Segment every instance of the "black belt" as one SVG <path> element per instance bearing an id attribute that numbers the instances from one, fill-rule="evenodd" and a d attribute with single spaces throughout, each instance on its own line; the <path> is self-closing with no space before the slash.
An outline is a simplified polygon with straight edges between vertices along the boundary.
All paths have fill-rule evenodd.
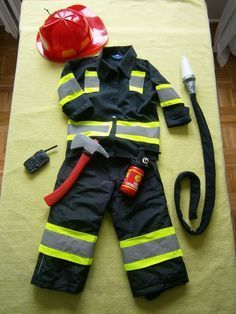
<path id="1" fill-rule="evenodd" d="M 200 197 L 200 181 L 197 175 L 192 172 L 187 171 L 180 173 L 176 180 L 174 190 L 174 196 L 176 209 L 178 217 L 181 223 L 185 230 L 191 234 L 196 235 L 203 233 L 207 227 L 210 221 L 212 214 L 214 206 L 215 200 L 215 165 L 214 150 L 211 135 L 204 116 L 200 107 L 197 101 L 196 93 L 191 93 L 190 96 L 192 104 L 198 124 L 201 140 L 202 145 L 204 162 L 205 174 L 205 197 L 201 221 L 199 226 L 195 230 L 190 227 L 183 218 L 183 215 L 180 206 L 181 182 L 183 179 L 188 178 L 190 181 L 190 194 L 189 217 L 190 220 L 197 218 L 197 209 Z"/>

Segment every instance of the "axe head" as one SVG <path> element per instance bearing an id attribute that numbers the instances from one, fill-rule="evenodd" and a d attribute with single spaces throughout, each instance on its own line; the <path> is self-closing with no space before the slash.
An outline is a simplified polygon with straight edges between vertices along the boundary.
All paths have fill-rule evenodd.
<path id="1" fill-rule="evenodd" d="M 109 158 L 109 156 L 105 149 L 95 140 L 94 140 L 87 136 L 86 136 L 79 133 L 78 132 L 72 141 L 70 148 L 72 149 L 81 148 L 81 147 L 84 148 L 85 151 L 91 155 L 92 155 L 96 152 L 97 152 L 103 155 L 104 157 Z"/>

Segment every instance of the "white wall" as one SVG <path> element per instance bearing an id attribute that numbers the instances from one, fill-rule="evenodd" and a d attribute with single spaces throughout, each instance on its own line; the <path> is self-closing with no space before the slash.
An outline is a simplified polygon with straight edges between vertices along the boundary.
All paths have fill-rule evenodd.
<path id="1" fill-rule="evenodd" d="M 223 10 L 227 2 L 227 0 L 206 0 L 206 2 L 208 10 L 208 14 L 210 21 L 218 21 Z"/>

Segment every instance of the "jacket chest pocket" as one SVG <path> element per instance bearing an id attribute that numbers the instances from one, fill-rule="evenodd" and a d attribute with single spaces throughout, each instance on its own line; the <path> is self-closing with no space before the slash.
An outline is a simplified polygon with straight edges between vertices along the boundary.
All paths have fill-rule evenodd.
<path id="1" fill-rule="evenodd" d="M 137 92 L 141 94 L 143 94 L 143 90 L 145 77 L 145 72 L 141 71 L 132 71 L 131 74 L 131 76 L 129 80 L 129 91 L 132 91 Z"/>
<path id="2" fill-rule="evenodd" d="M 85 71 L 84 86 L 84 92 L 87 93 L 99 92 L 100 88 L 100 79 L 99 81 L 98 75 L 96 71 L 91 71 L 87 70 Z"/>

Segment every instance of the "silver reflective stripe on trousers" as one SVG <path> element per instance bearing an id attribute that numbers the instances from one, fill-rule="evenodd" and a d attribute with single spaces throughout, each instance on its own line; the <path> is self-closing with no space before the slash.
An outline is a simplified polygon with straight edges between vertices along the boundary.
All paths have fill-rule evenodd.
<path id="1" fill-rule="evenodd" d="M 94 249 L 95 243 L 84 241 L 80 239 L 71 237 L 67 235 L 60 234 L 50 230 L 45 230 L 43 236 L 41 243 L 43 245 L 47 247 L 71 254 L 76 255 L 87 258 L 92 258 L 93 256 Z"/>
<path id="2" fill-rule="evenodd" d="M 67 96 L 73 94 L 77 92 L 82 91 L 82 89 L 75 78 L 71 78 L 71 79 L 64 83 L 59 86 L 58 91 L 59 99 L 60 101 Z"/>
<path id="3" fill-rule="evenodd" d="M 124 260 L 124 264 L 126 264 L 141 260 L 152 257 L 160 255 L 179 250 L 180 249 L 177 238 L 175 234 L 169 236 L 157 239 L 147 242 L 123 248 L 122 249 L 123 256 Z"/>

